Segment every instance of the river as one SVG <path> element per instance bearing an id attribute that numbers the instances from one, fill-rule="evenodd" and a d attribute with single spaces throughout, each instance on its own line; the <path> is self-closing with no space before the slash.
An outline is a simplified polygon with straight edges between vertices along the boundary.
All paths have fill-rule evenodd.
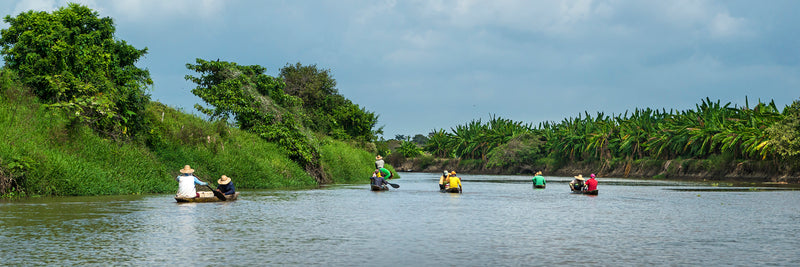
<path id="1" fill-rule="evenodd" d="M 292 191 L 244 190 L 236 202 L 216 203 L 176 203 L 171 195 L 42 198 L 0 202 L 0 266 L 72 265 L 129 266 L 220 265 L 241 266 L 288 265 L 349 266 L 543 266 L 566 265 L 618 266 L 668 265 L 679 266 L 761 265 L 800 266 L 800 193 L 796 187 L 757 185 L 737 186 L 724 184 L 608 178 L 599 178 L 599 196 L 570 194 L 567 185 L 571 177 L 547 177 L 547 189 L 532 189 L 529 176 L 463 175 L 464 194 L 438 193 L 438 173 L 402 173 L 402 179 L 393 180 L 400 188 L 384 192 L 371 192 L 366 184 L 332 186 L 321 189 Z"/>

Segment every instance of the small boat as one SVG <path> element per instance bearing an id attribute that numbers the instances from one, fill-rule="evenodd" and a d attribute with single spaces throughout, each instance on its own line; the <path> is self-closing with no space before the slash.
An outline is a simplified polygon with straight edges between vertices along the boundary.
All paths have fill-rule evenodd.
<path id="1" fill-rule="evenodd" d="M 448 188 L 443 191 L 443 192 L 450 193 L 462 193 L 460 192 L 459 192 L 459 188 L 455 187 L 453 188 Z"/>
<path id="2" fill-rule="evenodd" d="M 546 188 L 546 185 L 534 185 L 533 187 L 538 189 L 542 189 Z"/>
<path id="3" fill-rule="evenodd" d="M 386 185 L 380 186 L 374 185 L 370 185 L 371 191 L 388 191 L 389 189 Z"/>
<path id="4" fill-rule="evenodd" d="M 203 191 L 199 192 L 200 197 L 191 198 L 181 197 L 175 197 L 175 199 L 178 203 L 197 202 L 215 202 L 230 201 L 234 201 L 238 198 L 239 192 L 235 192 L 234 194 L 229 195 L 225 195 L 226 200 L 221 200 L 215 196 L 213 194 L 211 191 Z"/>
<path id="5" fill-rule="evenodd" d="M 571 193 L 576 194 L 594 195 L 598 195 L 598 190 L 586 191 L 588 190 L 571 190 Z"/>

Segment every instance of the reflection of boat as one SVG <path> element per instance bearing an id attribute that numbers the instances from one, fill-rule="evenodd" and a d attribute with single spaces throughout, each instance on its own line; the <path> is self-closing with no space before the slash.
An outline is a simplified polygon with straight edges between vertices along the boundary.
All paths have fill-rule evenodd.
<path id="1" fill-rule="evenodd" d="M 539 189 L 543 189 L 547 186 L 545 185 L 535 185 L 532 187 Z"/>
<path id="2" fill-rule="evenodd" d="M 208 191 L 199 191 L 200 197 L 191 198 L 181 197 L 175 197 L 175 200 L 180 203 L 193 202 L 212 202 L 233 201 L 238 198 L 239 192 L 235 192 L 234 194 L 230 195 L 225 195 L 226 200 L 221 200 L 215 196 L 214 196 L 212 192 Z"/>
<path id="3" fill-rule="evenodd" d="M 374 185 L 370 185 L 371 189 L 371 191 L 386 191 L 390 189 L 385 185 L 381 186 Z"/>
<path id="4" fill-rule="evenodd" d="M 596 195 L 598 195 L 598 190 L 586 191 L 588 190 L 571 190 L 572 193 L 575 194 Z"/>

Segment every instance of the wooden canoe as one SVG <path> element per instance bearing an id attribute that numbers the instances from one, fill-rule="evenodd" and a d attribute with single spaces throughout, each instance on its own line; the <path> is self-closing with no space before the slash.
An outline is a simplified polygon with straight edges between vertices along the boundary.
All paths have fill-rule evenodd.
<path id="1" fill-rule="evenodd" d="M 204 192 L 199 192 L 201 196 L 199 197 L 191 198 L 179 197 L 175 196 L 175 200 L 180 203 L 195 202 L 221 202 L 224 200 L 221 200 L 215 196 L 209 191 L 202 191 Z M 234 201 L 239 197 L 239 192 L 235 192 L 234 194 L 230 195 L 225 195 L 226 199 L 225 201 Z"/>
<path id="2" fill-rule="evenodd" d="M 572 193 L 577 194 L 594 195 L 598 195 L 598 190 L 587 191 L 579 190 L 572 190 Z"/>
<path id="3" fill-rule="evenodd" d="M 457 187 L 453 187 L 455 188 L 447 188 L 445 191 L 445 192 L 450 193 L 460 193 L 459 188 Z"/>
<path id="4" fill-rule="evenodd" d="M 390 189 L 386 186 L 385 185 L 381 186 L 374 185 L 370 185 L 371 191 L 386 191 Z"/>

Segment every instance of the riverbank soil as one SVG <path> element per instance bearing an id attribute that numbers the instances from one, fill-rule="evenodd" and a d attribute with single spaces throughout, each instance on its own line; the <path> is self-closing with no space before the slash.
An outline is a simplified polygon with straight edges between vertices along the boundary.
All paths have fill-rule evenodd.
<path id="1" fill-rule="evenodd" d="M 407 159 L 396 166 L 398 171 L 417 172 L 440 172 L 444 170 L 454 170 L 460 173 L 522 175 L 531 174 L 540 169 L 545 175 L 569 177 L 581 174 L 585 176 L 593 172 L 600 177 L 642 178 L 652 178 L 674 180 L 720 181 L 786 184 L 800 184 L 800 171 L 794 170 L 779 170 L 773 162 L 751 161 L 744 161 L 736 163 L 716 163 L 705 160 L 688 159 L 684 160 L 648 160 L 608 162 L 583 162 L 563 164 L 559 166 L 521 166 L 488 168 L 484 161 L 476 160 L 442 159 Z"/>

